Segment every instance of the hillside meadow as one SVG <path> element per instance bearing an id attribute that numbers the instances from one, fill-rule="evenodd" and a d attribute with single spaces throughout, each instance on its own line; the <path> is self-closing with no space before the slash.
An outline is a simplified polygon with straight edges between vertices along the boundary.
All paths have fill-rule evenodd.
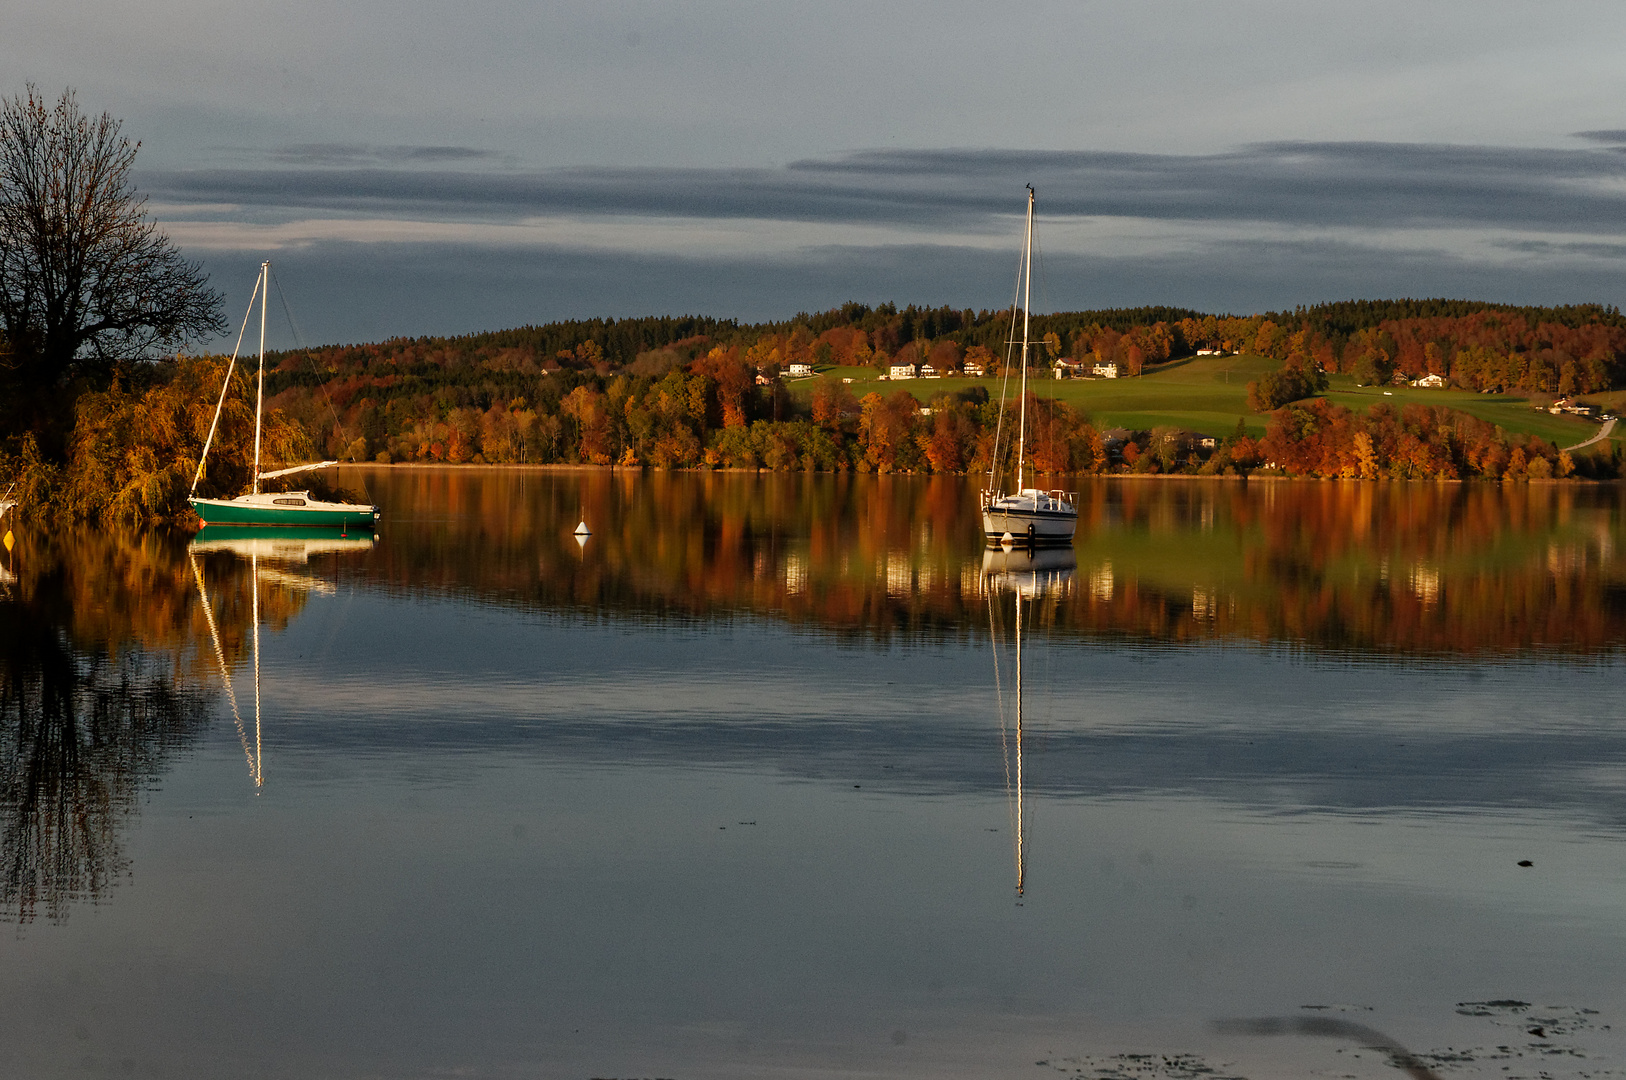
<path id="1" fill-rule="evenodd" d="M 1240 418 L 1251 436 L 1263 437 L 1271 416 L 1251 411 L 1247 401 L 1247 384 L 1280 367 L 1280 362 L 1260 355 L 1242 355 L 1190 357 L 1147 368 L 1140 377 L 1112 379 L 1053 379 L 1048 372 L 1030 374 L 1030 390 L 1040 397 L 1065 402 L 1103 428 L 1147 430 L 1168 425 L 1222 438 L 1234 432 Z M 1519 394 L 1484 394 L 1452 388 L 1434 389 L 1409 386 L 1358 386 L 1354 375 L 1330 374 L 1325 398 L 1363 414 L 1380 401 L 1399 407 L 1410 404 L 1450 408 L 1492 423 L 1511 433 L 1532 435 L 1566 448 L 1598 433 L 1597 423 L 1567 415 L 1557 416 L 1533 407 L 1530 397 Z M 1003 383 L 1002 377 L 919 379 L 896 382 L 880 378 L 874 368 L 846 366 L 817 371 L 816 377 L 790 382 L 793 394 L 807 399 L 821 377 L 852 378 L 850 388 L 857 398 L 871 392 L 887 394 L 906 389 L 925 407 L 935 396 L 983 386 L 996 399 Z M 1626 407 L 1626 390 L 1589 394 L 1586 398 L 1608 408 Z M 1624 432 L 1605 441 L 1621 443 Z"/>

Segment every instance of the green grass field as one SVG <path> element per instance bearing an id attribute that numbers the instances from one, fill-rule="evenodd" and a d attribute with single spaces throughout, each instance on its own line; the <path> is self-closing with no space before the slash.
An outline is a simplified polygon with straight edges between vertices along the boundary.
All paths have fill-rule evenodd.
<path id="1" fill-rule="evenodd" d="M 1246 384 L 1280 365 L 1267 357 L 1246 356 L 1204 357 L 1171 362 L 1135 379 L 1030 379 L 1030 388 L 1040 396 L 1063 400 L 1090 416 L 1098 426 L 1148 429 L 1159 426 L 1176 426 L 1216 436 L 1230 435 L 1241 417 L 1252 435 L 1263 435 L 1267 417 L 1247 410 Z M 1590 438 L 1599 428 L 1593 422 L 1533 409 L 1526 398 L 1445 389 L 1357 387 L 1352 376 L 1332 375 L 1327 398 L 1363 413 L 1376 403 L 1444 405 L 1497 424 L 1511 433 L 1535 434 L 1563 448 Z M 934 396 L 972 386 L 984 386 L 994 398 L 1000 394 L 1001 378 L 918 380 L 896 383 L 877 379 L 873 368 L 833 367 L 823 374 L 854 379 L 850 388 L 859 398 L 874 390 L 886 394 L 905 388 L 925 405 Z M 1616 411 L 1626 406 L 1626 391 L 1588 397 Z M 793 392 L 810 395 L 814 379 L 792 383 Z M 1626 437 L 1625 431 L 1609 441 Z"/>

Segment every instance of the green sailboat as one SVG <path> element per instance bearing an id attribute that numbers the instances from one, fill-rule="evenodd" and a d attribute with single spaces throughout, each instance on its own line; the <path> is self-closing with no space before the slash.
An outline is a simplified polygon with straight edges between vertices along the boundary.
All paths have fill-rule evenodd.
<path id="1" fill-rule="evenodd" d="M 200 459 L 188 502 L 206 525 L 336 528 L 342 530 L 363 528 L 370 533 L 381 512 L 373 505 L 326 501 L 312 496 L 309 491 L 261 492 L 262 481 L 336 465 L 338 461 L 326 461 L 261 472 L 261 445 L 264 387 L 265 333 L 271 263 L 263 262 L 238 341 L 229 365 L 214 418 Z M 231 381 L 241 344 L 256 298 L 261 305 L 258 379 L 256 398 L 254 480 L 250 491 L 233 499 L 205 499 L 196 496 Z"/>

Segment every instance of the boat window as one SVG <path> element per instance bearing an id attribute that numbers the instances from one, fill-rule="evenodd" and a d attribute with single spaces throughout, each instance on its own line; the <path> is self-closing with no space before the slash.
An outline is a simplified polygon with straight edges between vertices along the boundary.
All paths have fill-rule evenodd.
<path id="1" fill-rule="evenodd" d="M 275 505 L 302 506 L 306 505 L 305 500 L 296 498 L 280 498 L 272 500 Z"/>

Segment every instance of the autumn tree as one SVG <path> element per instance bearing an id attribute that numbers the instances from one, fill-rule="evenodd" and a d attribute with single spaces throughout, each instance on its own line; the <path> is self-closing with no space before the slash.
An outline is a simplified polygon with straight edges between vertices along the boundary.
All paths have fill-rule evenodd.
<path id="1" fill-rule="evenodd" d="M 145 201 L 132 186 L 130 173 L 139 145 L 120 135 L 121 123 L 105 113 L 95 118 L 82 114 L 71 89 L 52 105 L 30 84 L 24 94 L 0 101 L 0 324 L 7 348 L 0 355 L 0 411 L 0 426 L 40 431 L 61 422 L 68 402 L 58 391 L 79 378 L 101 385 L 115 368 L 223 330 L 219 294 L 211 290 L 199 265 L 186 261 L 146 215 Z"/>

